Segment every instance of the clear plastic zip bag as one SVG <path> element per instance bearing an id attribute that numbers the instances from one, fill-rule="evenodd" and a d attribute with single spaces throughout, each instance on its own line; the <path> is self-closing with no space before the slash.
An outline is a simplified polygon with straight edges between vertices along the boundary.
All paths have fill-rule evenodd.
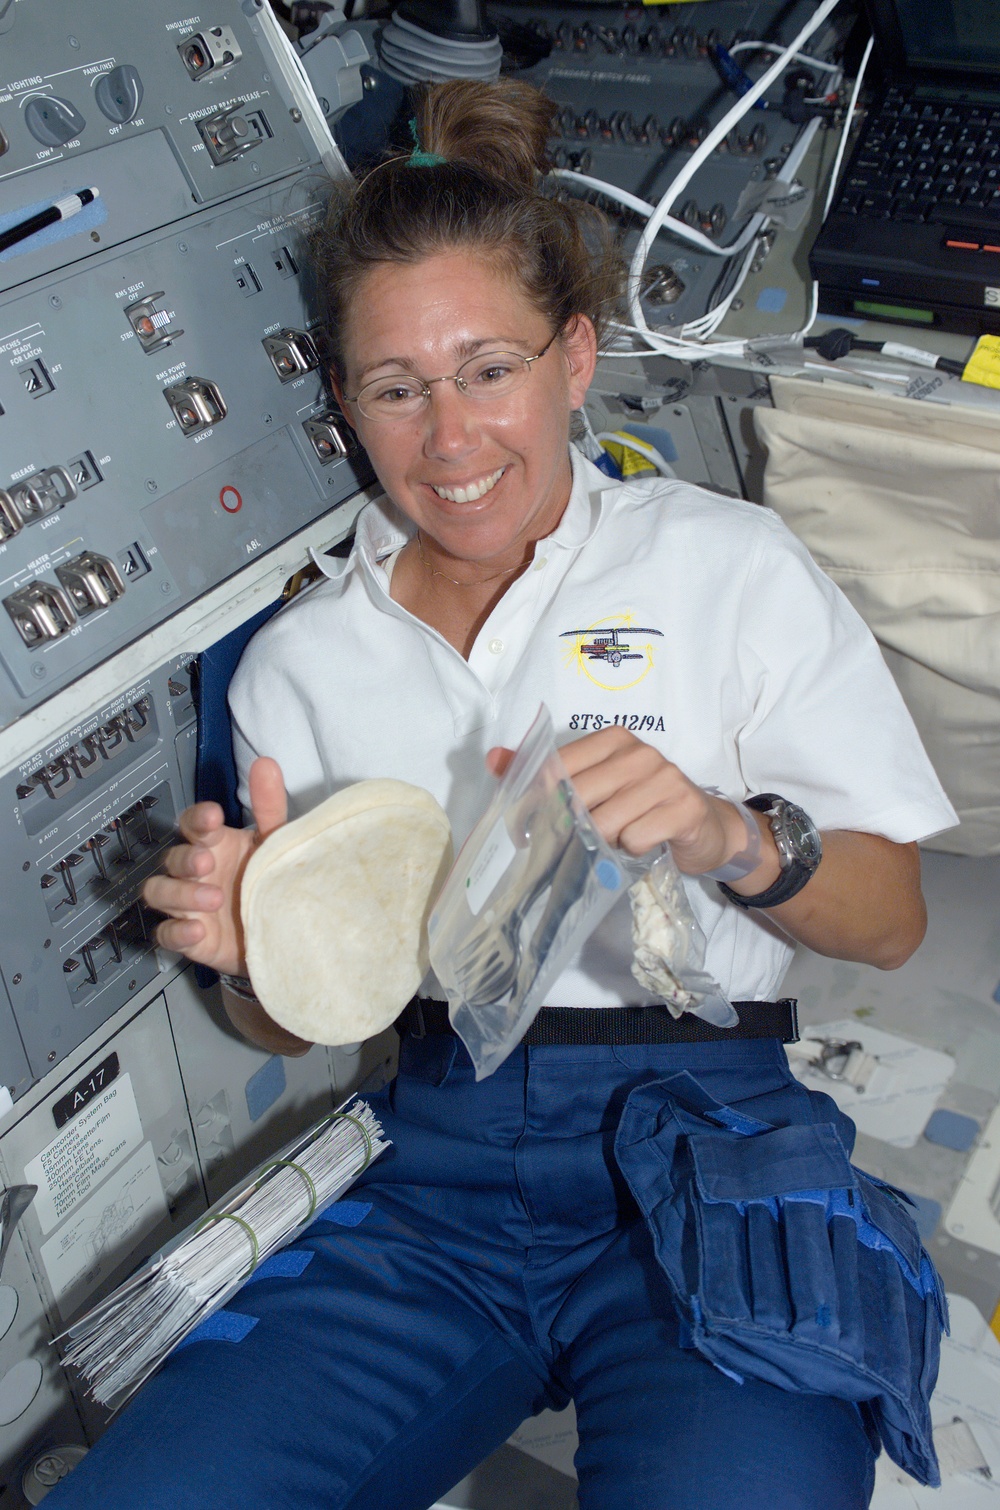
<path id="1" fill-rule="evenodd" d="M 661 854 L 649 865 L 647 856 L 641 863 L 645 871 L 628 890 L 632 911 L 633 962 L 630 970 L 637 982 L 659 999 L 676 1018 L 686 1011 L 719 1028 L 736 1026 L 739 1017 L 716 981 L 704 969 L 707 940 L 693 912 L 668 844 L 663 846 Z"/>
<path id="2" fill-rule="evenodd" d="M 626 859 L 603 840 L 574 789 L 558 753 L 550 714 L 544 704 L 500 781 L 487 810 L 466 841 L 440 895 L 429 923 L 431 965 L 448 998 L 450 1021 L 474 1060 L 477 1081 L 494 1072 L 524 1035 L 562 970 L 625 890 L 631 878 Z"/>

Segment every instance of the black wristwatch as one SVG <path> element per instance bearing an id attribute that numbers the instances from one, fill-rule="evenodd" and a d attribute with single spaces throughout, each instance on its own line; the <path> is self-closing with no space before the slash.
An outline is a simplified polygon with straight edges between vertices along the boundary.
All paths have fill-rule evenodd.
<path id="1" fill-rule="evenodd" d="M 804 887 L 816 870 L 822 857 L 822 843 L 818 829 L 801 807 L 773 793 L 765 793 L 745 799 L 744 805 L 767 815 L 778 852 L 781 869 L 778 879 L 765 891 L 751 896 L 740 895 L 723 882 L 719 889 L 736 905 L 745 909 L 774 907 L 792 898 Z"/>

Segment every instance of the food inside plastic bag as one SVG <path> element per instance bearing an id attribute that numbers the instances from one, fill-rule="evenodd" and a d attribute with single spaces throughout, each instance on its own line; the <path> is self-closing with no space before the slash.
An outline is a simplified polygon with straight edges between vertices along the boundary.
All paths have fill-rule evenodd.
<path id="1" fill-rule="evenodd" d="M 630 969 L 637 982 L 660 999 L 675 1018 L 687 1011 L 718 1027 L 733 1027 L 740 1019 L 718 985 L 703 969 L 707 941 L 688 903 L 681 876 L 667 845 L 663 852 L 644 875 L 630 887 L 634 960 Z"/>
<path id="2" fill-rule="evenodd" d="M 488 809 L 467 840 L 437 902 L 429 924 L 431 965 L 447 995 L 451 1022 L 468 1049 L 480 1080 L 493 1072 L 520 1041 L 565 965 L 627 888 L 628 878 L 623 860 L 600 836 L 574 789 L 557 751 L 551 717 L 544 705 L 498 785 Z"/>

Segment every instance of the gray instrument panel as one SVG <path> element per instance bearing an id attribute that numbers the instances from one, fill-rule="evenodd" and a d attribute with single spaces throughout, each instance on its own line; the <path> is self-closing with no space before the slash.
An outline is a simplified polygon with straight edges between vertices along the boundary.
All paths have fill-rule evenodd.
<path id="1" fill-rule="evenodd" d="M 716 40 L 727 47 L 740 38 L 787 44 L 816 9 L 808 0 L 781 6 L 771 0 L 725 0 L 711 5 L 693 4 L 650 8 L 638 18 L 616 6 L 496 6 L 491 9 L 535 33 L 553 48 L 548 57 L 516 75 L 539 86 L 561 107 L 552 150 L 556 166 L 605 180 L 655 205 L 705 135 L 737 101 L 708 52 Z M 671 212 L 722 245 L 730 241 L 747 217 L 736 218 L 737 205 L 748 184 L 776 177 L 802 128 L 780 113 L 784 91 L 780 81 L 765 95 L 771 109 L 751 109 L 681 194 Z M 643 304 L 650 325 L 676 327 L 705 313 L 726 289 L 725 279 L 742 258 L 728 260 L 699 251 L 662 232 L 647 263 L 647 273 L 658 286 Z M 626 247 L 635 247 L 642 222 L 599 196 L 591 196 L 620 222 Z M 758 78 L 767 59 L 751 53 L 751 75 Z M 819 48 L 834 35 L 829 26 L 813 40 Z M 739 54 L 738 64 L 747 65 L 748 54 Z"/>
<path id="2" fill-rule="evenodd" d="M 301 236 L 319 212 L 327 180 L 297 105 L 286 90 L 253 1 L 220 0 L 208 26 L 161 0 L 138 7 L 88 8 L 74 15 L 71 34 L 59 0 L 20 0 L 3 44 L 8 85 L 0 97 L 0 228 L 85 185 L 100 189 L 99 199 L 55 229 L 0 254 L 0 441 L 0 728 L 352 493 L 370 475 L 340 416 L 328 411 L 301 273 Z"/>
<path id="3" fill-rule="evenodd" d="M 0 782 L 0 845 L 8 868 L 4 927 L 0 936 L 0 968 L 7 1010 L 0 1012 L 15 1057 L 21 1044 L 21 1073 L 15 1081 L 5 1051 L 2 1078 L 16 1095 L 44 1074 L 158 974 L 151 920 L 139 900 L 140 885 L 157 866 L 172 837 L 175 817 L 194 797 L 195 713 L 189 665 L 179 659 L 128 690 Z"/>

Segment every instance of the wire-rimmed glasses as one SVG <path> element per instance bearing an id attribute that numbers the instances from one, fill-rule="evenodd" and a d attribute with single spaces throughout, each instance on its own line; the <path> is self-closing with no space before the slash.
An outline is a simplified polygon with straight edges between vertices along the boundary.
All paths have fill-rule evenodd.
<path id="1" fill-rule="evenodd" d="M 476 401 L 504 400 L 520 388 L 530 374 L 532 364 L 545 355 L 556 339 L 554 334 L 541 352 L 529 357 L 507 351 L 490 351 L 477 354 L 462 364 L 455 375 L 424 379 L 412 374 L 394 373 L 379 377 L 364 385 L 355 397 L 345 396 L 346 401 L 357 405 L 362 415 L 373 421 L 408 420 L 421 413 L 430 401 L 432 384 L 453 381 L 462 394 Z"/>

